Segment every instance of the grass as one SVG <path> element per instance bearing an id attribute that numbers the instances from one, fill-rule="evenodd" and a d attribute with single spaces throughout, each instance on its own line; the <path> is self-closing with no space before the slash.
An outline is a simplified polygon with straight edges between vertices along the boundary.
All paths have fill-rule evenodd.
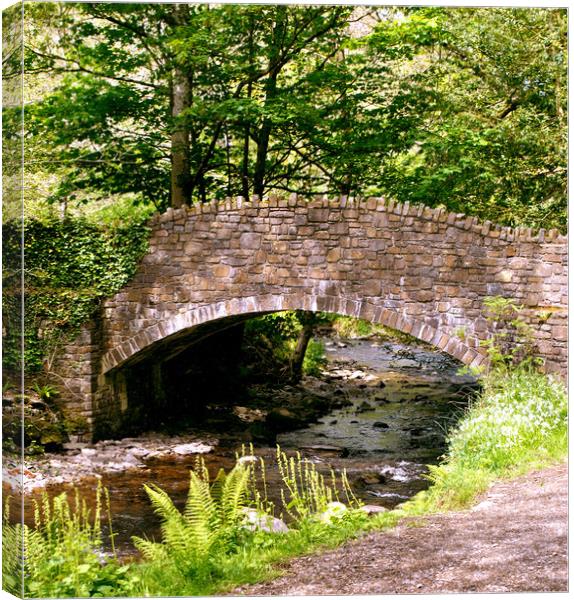
<path id="1" fill-rule="evenodd" d="M 485 377 L 483 393 L 469 408 L 459 423 L 448 437 L 448 451 L 445 461 L 441 464 L 430 468 L 431 487 L 418 495 L 404 506 L 403 512 L 417 514 L 462 508 L 468 505 L 496 479 L 510 478 L 565 460 L 568 450 L 567 415 L 567 398 L 565 386 L 559 381 L 531 370 L 518 369 L 513 371 L 496 371 Z"/>
<path id="2" fill-rule="evenodd" d="M 158 487 L 149 488 L 148 493 L 164 522 L 162 542 L 148 544 L 143 540 L 135 541 L 144 553 L 144 561 L 121 566 L 113 556 L 102 558 L 98 514 L 91 520 L 83 504 L 76 498 L 73 511 L 65 498 L 57 498 L 38 507 L 36 528 L 24 530 L 29 555 L 27 595 L 32 597 L 216 595 L 242 585 L 270 579 L 279 574 L 280 564 L 291 558 L 335 547 L 366 532 L 393 527 L 403 517 L 456 509 L 467 506 L 496 479 L 512 477 L 562 460 L 567 456 L 567 400 L 564 385 L 559 381 L 532 371 L 518 369 L 514 371 L 498 371 L 485 377 L 483 393 L 470 407 L 448 438 L 448 452 L 443 462 L 430 470 L 431 486 L 398 509 L 369 518 L 358 507 L 345 480 L 325 480 L 312 465 L 299 456 L 287 457 L 279 451 L 278 460 L 282 473 L 284 489 L 282 509 L 294 519 L 287 533 L 276 533 L 244 527 L 243 510 L 249 507 L 265 518 L 275 514 L 279 508 L 269 503 L 260 482 L 265 480 L 264 463 L 240 460 L 232 472 L 221 475 L 212 484 L 201 464 L 192 478 L 187 507 L 180 513 Z M 5 554 L 4 581 L 18 585 L 13 572 L 20 567 Z M 4 527 L 4 541 L 21 538 L 20 525 Z M 344 499 L 350 509 L 328 512 Z"/>

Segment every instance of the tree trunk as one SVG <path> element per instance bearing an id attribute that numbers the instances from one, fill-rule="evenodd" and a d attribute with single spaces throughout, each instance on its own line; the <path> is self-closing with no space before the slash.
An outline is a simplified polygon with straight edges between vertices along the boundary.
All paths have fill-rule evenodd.
<path id="1" fill-rule="evenodd" d="M 279 60 L 281 55 L 281 51 L 285 36 L 285 32 L 287 23 L 286 19 L 287 15 L 285 5 L 280 5 L 276 7 L 277 15 L 275 24 L 273 29 L 271 45 L 269 56 L 269 73 L 265 85 L 265 101 L 264 106 L 267 111 L 277 95 L 277 77 L 280 70 Z M 272 120 L 265 116 L 258 137 L 258 142 L 256 162 L 254 173 L 253 190 L 255 195 L 263 196 L 265 181 L 266 166 L 270 135 L 272 128 Z"/>
<path id="2" fill-rule="evenodd" d="M 272 128 L 272 123 L 270 119 L 265 117 L 258 136 L 258 141 L 256 162 L 254 171 L 253 192 L 261 198 L 264 192 L 267 157 L 269 144 L 269 140 Z M 276 83 L 276 73 L 269 76 L 265 87 L 266 95 L 265 106 L 269 107 L 269 100 L 275 97 L 277 88 Z"/>
<path id="3" fill-rule="evenodd" d="M 249 122 L 245 125 L 242 163 L 241 172 L 241 192 L 243 197 L 247 200 L 249 199 L 249 155 L 250 143 L 251 125 Z M 253 44 L 254 24 L 253 16 L 251 16 L 248 43 L 249 69 L 250 76 L 253 68 L 254 54 Z M 251 99 L 252 95 L 253 85 L 250 79 L 247 88 L 247 98 Z"/>
<path id="4" fill-rule="evenodd" d="M 306 322 L 300 332 L 296 347 L 291 362 L 291 383 L 298 383 L 302 377 L 303 364 L 308 345 L 313 336 L 314 326 L 312 322 Z"/>
<path id="5" fill-rule="evenodd" d="M 187 126 L 177 120 L 183 111 L 189 107 L 189 85 L 187 79 L 179 68 L 174 72 L 174 80 L 172 94 L 172 116 L 175 120 L 171 136 L 171 206 L 177 208 L 190 202 L 189 183 L 189 154 L 190 150 L 189 133 Z"/>
<path id="6" fill-rule="evenodd" d="M 176 66 L 173 71 L 171 95 L 171 115 L 174 121 L 171 136 L 171 206 L 176 209 L 191 201 L 191 191 L 189 186 L 190 170 L 190 135 L 188 126 L 180 120 L 181 114 L 191 106 L 191 87 L 189 75 L 182 66 Z M 175 4 L 173 8 L 174 22 L 178 25 L 186 25 L 189 12 L 189 6 L 182 4 Z"/>

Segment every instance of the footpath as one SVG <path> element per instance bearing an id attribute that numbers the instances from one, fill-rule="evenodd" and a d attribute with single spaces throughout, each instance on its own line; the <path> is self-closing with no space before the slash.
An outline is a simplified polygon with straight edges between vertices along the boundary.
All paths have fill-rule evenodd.
<path id="1" fill-rule="evenodd" d="M 562 464 L 509 481 L 497 482 L 468 510 L 405 520 L 392 530 L 374 533 L 326 553 L 298 558 L 284 565 L 284 575 L 272 581 L 236 589 L 230 594 L 251 596 L 328 595 L 466 592 L 531 592 L 568 591 L 567 543 L 568 523 L 568 481 L 567 464 Z"/>

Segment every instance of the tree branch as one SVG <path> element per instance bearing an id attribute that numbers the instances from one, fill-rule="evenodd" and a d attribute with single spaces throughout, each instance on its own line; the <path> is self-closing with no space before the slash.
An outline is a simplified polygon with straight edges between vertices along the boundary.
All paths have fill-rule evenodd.
<path id="1" fill-rule="evenodd" d="M 84 72 L 99 77 L 149 87 L 155 89 L 162 89 L 162 86 L 157 85 L 150 82 L 143 81 L 117 75 L 113 75 L 96 71 L 83 66 L 76 59 L 70 59 L 56 55 L 46 54 L 27 46 L 26 45 L 26 50 L 41 58 L 44 58 L 53 61 L 59 60 L 65 63 L 72 63 L 78 66 L 75 68 L 68 68 L 53 66 L 45 71 L 62 72 Z"/>

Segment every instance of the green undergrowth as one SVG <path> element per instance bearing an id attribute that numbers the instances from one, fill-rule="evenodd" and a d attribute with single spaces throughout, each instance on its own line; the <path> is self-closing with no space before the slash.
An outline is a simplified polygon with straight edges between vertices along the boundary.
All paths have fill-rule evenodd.
<path id="1" fill-rule="evenodd" d="M 141 561 L 122 565 L 113 554 L 103 554 L 99 512 L 90 520 L 84 505 L 76 498 L 74 509 L 64 495 L 37 507 L 36 528 L 9 525 L 6 520 L 3 532 L 4 548 L 24 538 L 27 549 L 28 597 L 216 595 L 242 585 L 270 579 L 280 574 L 280 565 L 290 558 L 330 549 L 370 531 L 394 527 L 401 518 L 466 507 L 496 479 L 512 477 L 565 459 L 567 452 L 567 402 L 565 386 L 558 380 L 521 367 L 513 371 L 499 370 L 485 377 L 482 395 L 475 400 L 448 437 L 448 452 L 441 464 L 430 469 L 431 487 L 395 510 L 368 518 L 351 492 L 345 474 L 323 477 L 311 463 L 297 455 L 288 457 L 278 449 L 277 459 L 282 479 L 281 503 L 275 506 L 267 497 L 265 463 L 244 450 L 231 472 L 221 472 L 213 479 L 200 461 L 190 475 L 189 493 L 184 509 L 176 509 L 168 495 L 156 486 L 146 486 L 147 494 L 162 523 L 162 540 L 133 539 L 141 555 Z M 18 554 L 8 552 L 3 555 L 4 584 L 17 590 Z M 268 529 L 276 516 L 289 522 L 289 531 L 277 532 L 253 526 L 254 520 Z"/>
<path id="2" fill-rule="evenodd" d="M 526 368 L 518 368 L 514 370 L 498 369 L 485 377 L 483 391 L 448 437 L 448 452 L 444 461 L 439 465 L 430 467 L 430 488 L 420 493 L 403 507 L 402 513 L 417 514 L 463 508 L 467 506 L 495 480 L 513 477 L 565 460 L 568 450 L 567 413 L 567 396 L 565 386 L 559 380 Z"/>
<path id="3" fill-rule="evenodd" d="M 406 344 L 423 345 L 426 343 L 410 335 L 382 325 L 361 319 L 339 315 L 330 315 L 330 320 L 334 331 L 337 336 L 342 339 L 354 339 L 375 336 L 379 339 Z"/>

